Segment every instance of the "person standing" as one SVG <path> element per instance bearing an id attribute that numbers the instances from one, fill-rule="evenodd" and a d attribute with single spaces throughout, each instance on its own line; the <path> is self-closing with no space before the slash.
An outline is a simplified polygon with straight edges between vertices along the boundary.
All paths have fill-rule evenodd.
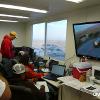
<path id="1" fill-rule="evenodd" d="M 1 44 L 1 53 L 3 58 L 13 59 L 12 58 L 14 57 L 14 53 L 13 49 L 14 49 L 12 42 L 12 39 L 13 41 L 16 37 L 17 33 L 13 31 L 14 32 L 11 32 L 7 35 L 5 35 Z"/>
<path id="2" fill-rule="evenodd" d="M 13 73 L 12 75 L 11 61 L 11 59 L 13 59 L 15 55 L 14 54 L 14 47 L 12 43 L 12 42 L 16 37 L 17 33 L 13 31 L 13 32 L 8 33 L 10 34 L 5 35 L 1 44 L 1 48 L 2 60 L 3 67 L 2 67 L 4 74 L 7 79 L 12 77 Z"/>

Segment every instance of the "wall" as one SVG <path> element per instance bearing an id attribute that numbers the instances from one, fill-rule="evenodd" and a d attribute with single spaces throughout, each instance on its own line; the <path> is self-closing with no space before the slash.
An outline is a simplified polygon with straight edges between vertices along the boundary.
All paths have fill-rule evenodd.
<path id="1" fill-rule="evenodd" d="M 68 21 L 67 35 L 66 40 L 67 38 L 66 45 L 66 54 L 67 52 L 66 56 L 67 55 L 65 60 L 66 64 L 67 64 L 78 61 L 80 59 L 76 57 L 75 54 L 74 40 L 73 31 L 72 24 L 75 23 L 81 22 L 94 21 L 100 21 L 100 14 L 98 9 L 100 9 L 100 6 L 99 5 L 95 5 L 97 6 L 86 7 L 82 9 L 78 9 L 70 12 L 66 12 L 63 14 L 58 15 L 50 17 L 46 19 L 43 19 L 40 21 L 54 19 L 59 19 L 66 18 Z M 31 31 L 31 34 L 28 33 L 27 35 L 28 35 L 27 37 L 32 37 L 32 25 L 31 23 L 27 25 L 29 26 L 27 27 L 31 27 L 31 30 L 29 32 Z M 93 65 L 99 65 L 100 63 L 99 61 L 95 61 L 89 60 Z M 31 41 L 30 38 L 28 38 L 27 41 L 29 45 L 31 45 Z"/>
<path id="2" fill-rule="evenodd" d="M 0 45 L 2 41 L 4 35 L 9 33 L 9 32 L 13 31 L 17 32 L 17 36 L 18 38 L 13 41 L 13 42 L 15 46 L 22 46 L 27 44 L 25 42 L 26 38 L 26 27 L 25 29 L 26 26 L 25 25 L 27 24 L 23 23 L 9 23 L 3 22 L 5 23 L 1 22 L 0 23 Z"/>
<path id="3" fill-rule="evenodd" d="M 27 24 L 26 27 L 26 34 L 27 32 L 26 37 L 26 46 L 31 47 L 32 47 L 32 38 L 33 34 L 32 36 L 33 32 L 33 24 Z"/>

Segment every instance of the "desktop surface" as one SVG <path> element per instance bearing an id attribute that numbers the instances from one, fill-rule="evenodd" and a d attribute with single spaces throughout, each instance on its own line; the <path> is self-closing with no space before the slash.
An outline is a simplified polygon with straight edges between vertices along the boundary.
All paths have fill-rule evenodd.
<path id="1" fill-rule="evenodd" d="M 96 84 L 93 84 L 89 82 L 81 82 L 78 80 L 79 79 L 73 78 L 73 76 L 66 76 L 64 77 L 59 77 L 58 80 L 64 82 L 62 83 L 66 86 L 72 87 L 74 89 L 84 92 L 93 96 L 94 93 L 98 93 L 99 92 L 100 94 L 100 85 Z M 96 97 L 100 99 L 100 96 L 98 96 Z"/>

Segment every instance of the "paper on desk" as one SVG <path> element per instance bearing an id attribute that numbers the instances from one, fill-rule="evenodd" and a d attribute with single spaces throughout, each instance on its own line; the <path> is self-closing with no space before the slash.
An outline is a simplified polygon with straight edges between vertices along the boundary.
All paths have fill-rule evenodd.
<path id="1" fill-rule="evenodd" d="M 76 79 L 71 76 L 67 76 L 65 77 L 61 77 L 57 79 L 63 82 L 64 82 L 65 85 L 70 86 L 76 89 L 80 90 L 80 86 L 81 88 L 83 86 L 87 83 L 81 82 L 77 79 Z"/>
<path id="2" fill-rule="evenodd" d="M 45 92 L 49 92 L 49 89 L 46 82 L 44 81 L 39 81 L 38 82 L 37 81 L 35 85 L 39 90 L 42 84 L 43 85 L 45 86 Z"/>

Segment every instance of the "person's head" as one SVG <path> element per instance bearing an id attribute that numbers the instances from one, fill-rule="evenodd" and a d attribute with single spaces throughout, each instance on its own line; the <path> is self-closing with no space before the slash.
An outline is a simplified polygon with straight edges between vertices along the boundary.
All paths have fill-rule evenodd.
<path id="1" fill-rule="evenodd" d="M 21 63 L 24 65 L 28 65 L 29 63 L 29 54 L 27 52 L 21 51 L 20 53 L 21 55 L 19 61 Z"/>
<path id="2" fill-rule="evenodd" d="M 19 76 L 23 79 L 25 79 L 25 66 L 22 64 L 16 64 L 13 66 L 13 70 L 14 74 L 18 75 Z"/>
<path id="3" fill-rule="evenodd" d="M 16 38 L 17 34 L 17 33 L 13 31 L 9 33 L 9 34 L 11 38 L 11 40 L 14 40 Z"/>
<path id="4" fill-rule="evenodd" d="M 19 51 L 19 55 L 23 56 L 25 53 L 25 51 Z"/>

